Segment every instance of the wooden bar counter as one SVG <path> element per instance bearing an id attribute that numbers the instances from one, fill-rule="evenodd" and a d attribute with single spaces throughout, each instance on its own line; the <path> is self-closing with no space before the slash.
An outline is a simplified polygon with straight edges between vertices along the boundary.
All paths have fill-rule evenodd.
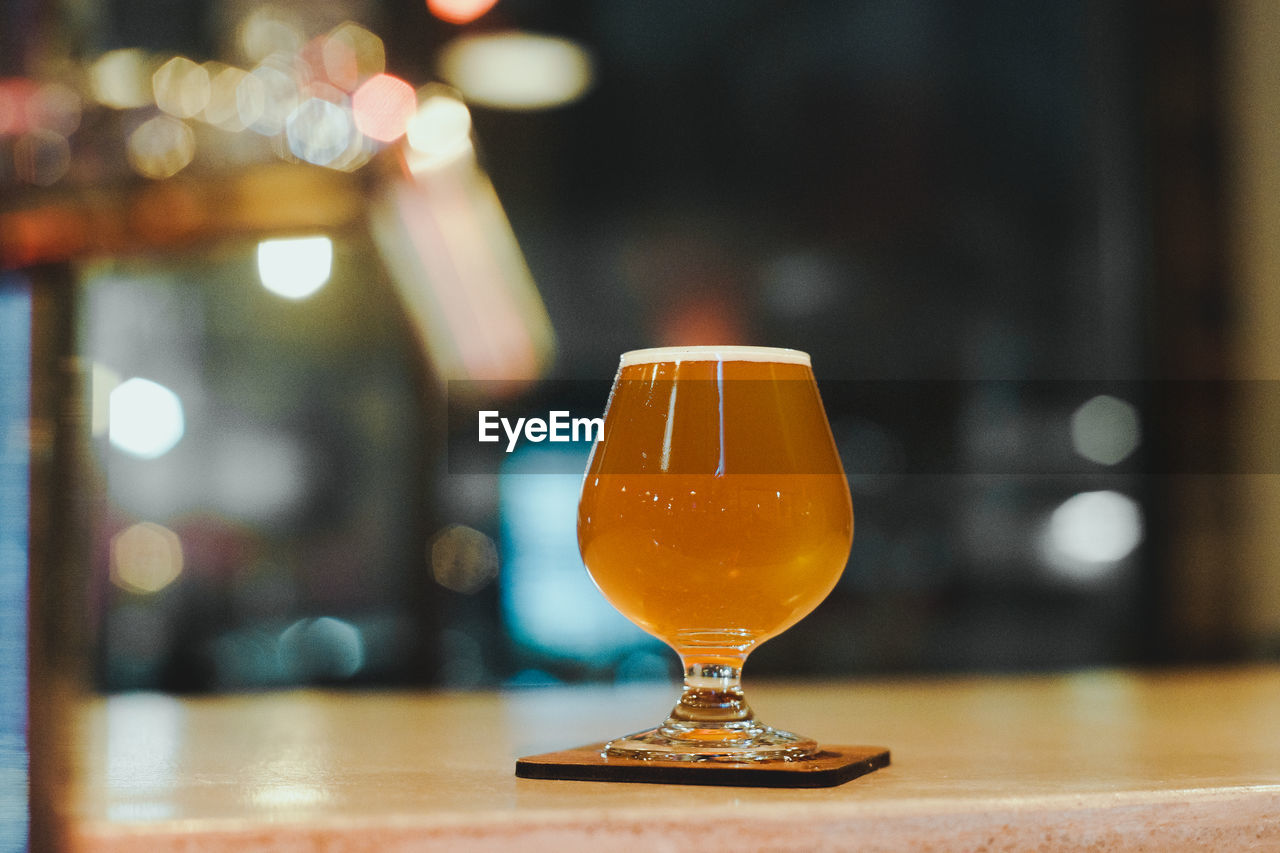
<path id="1" fill-rule="evenodd" d="M 513 762 L 521 755 L 576 746 L 649 726 L 665 714 L 676 696 L 673 685 L 533 689 L 502 693 L 368 693 L 298 692 L 187 699 L 155 695 L 127 695 L 89 701 L 78 716 L 73 781 L 60 800 L 68 849 L 127 851 L 277 850 L 282 851 L 552 850 L 987 850 L 1280 850 L 1280 667 L 1163 673 L 1092 672 L 1048 677 L 843 682 L 810 685 L 747 683 L 748 696 L 762 719 L 830 743 L 884 745 L 892 749 L 892 765 L 836 788 L 768 789 L 517 779 Z"/>

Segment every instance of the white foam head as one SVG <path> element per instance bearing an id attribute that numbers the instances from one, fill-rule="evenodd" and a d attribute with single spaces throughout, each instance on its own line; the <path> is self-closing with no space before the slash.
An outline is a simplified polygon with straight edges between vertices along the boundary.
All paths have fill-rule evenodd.
<path id="1" fill-rule="evenodd" d="M 783 348 L 744 346 L 687 346 L 683 347 L 664 347 L 635 350 L 623 353 L 620 360 L 620 368 L 632 365 L 665 362 L 702 361 L 743 361 L 798 364 L 812 366 L 809 354 L 798 350 Z"/>

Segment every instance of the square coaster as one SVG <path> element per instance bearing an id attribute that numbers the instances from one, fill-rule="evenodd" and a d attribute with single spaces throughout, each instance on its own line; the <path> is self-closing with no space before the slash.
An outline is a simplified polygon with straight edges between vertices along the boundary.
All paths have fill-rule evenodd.
<path id="1" fill-rule="evenodd" d="M 888 748 L 869 746 L 826 746 L 813 758 L 797 761 L 755 762 L 734 763 L 628 759 L 602 756 L 604 742 L 567 750 L 523 757 L 516 761 L 516 775 L 521 778 L 751 787 L 830 787 L 839 785 L 890 764 L 890 754 Z"/>

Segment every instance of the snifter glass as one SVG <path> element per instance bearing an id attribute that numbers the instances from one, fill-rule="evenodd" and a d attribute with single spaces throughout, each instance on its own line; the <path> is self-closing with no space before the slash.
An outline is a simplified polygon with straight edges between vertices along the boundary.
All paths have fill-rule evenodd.
<path id="1" fill-rule="evenodd" d="M 603 436 L 594 448 L 585 477 L 578 518 L 579 546 L 588 571 L 605 597 L 630 620 L 674 648 L 685 671 L 684 690 L 670 717 L 658 727 L 609 742 L 606 755 L 626 758 L 731 762 L 805 759 L 819 750 L 814 740 L 759 723 L 744 698 L 739 676 L 751 650 L 799 621 L 825 598 L 837 582 L 848 558 L 853 532 L 853 514 L 848 487 L 806 352 L 762 347 L 687 347 L 640 350 L 623 354 L 605 414 Z"/>

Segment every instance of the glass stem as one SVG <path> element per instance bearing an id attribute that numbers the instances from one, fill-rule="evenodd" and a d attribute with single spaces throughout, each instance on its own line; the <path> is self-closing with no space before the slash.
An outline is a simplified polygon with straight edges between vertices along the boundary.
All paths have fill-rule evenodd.
<path id="1" fill-rule="evenodd" d="M 671 715 L 671 721 L 719 726 L 728 723 L 752 720 L 754 715 L 744 698 L 740 682 L 741 666 L 685 662 L 685 675 L 683 692 Z"/>

